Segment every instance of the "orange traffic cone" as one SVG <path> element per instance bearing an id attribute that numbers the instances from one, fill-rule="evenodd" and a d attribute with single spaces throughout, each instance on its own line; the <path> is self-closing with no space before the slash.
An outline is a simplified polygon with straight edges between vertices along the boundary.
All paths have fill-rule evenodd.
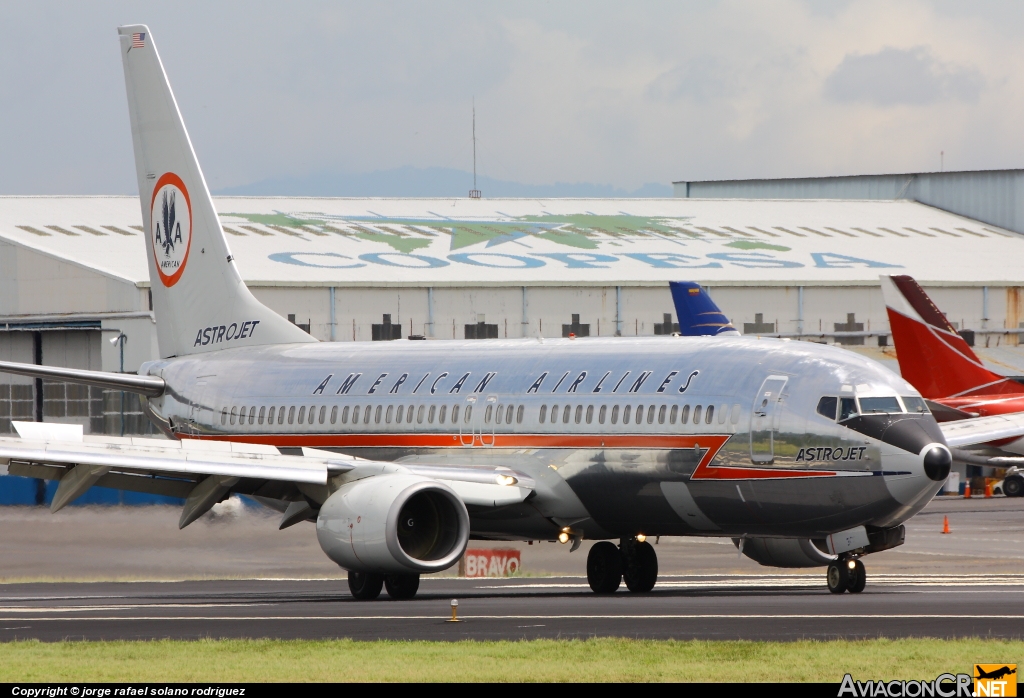
<path id="1" fill-rule="evenodd" d="M 971 498 L 971 488 L 970 483 L 965 484 L 964 493 L 964 498 Z"/>
<path id="2" fill-rule="evenodd" d="M 948 519 L 948 516 L 944 516 L 942 534 L 950 534 L 951 532 Z"/>

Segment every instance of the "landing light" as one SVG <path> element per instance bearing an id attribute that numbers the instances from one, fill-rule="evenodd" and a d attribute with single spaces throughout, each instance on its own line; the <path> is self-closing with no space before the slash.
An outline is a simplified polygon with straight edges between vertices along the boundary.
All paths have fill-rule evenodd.
<path id="1" fill-rule="evenodd" d="M 565 530 L 559 533 L 557 540 L 561 543 L 565 544 L 570 540 L 570 536 Z"/>
<path id="2" fill-rule="evenodd" d="M 504 486 L 509 486 L 513 485 L 517 483 L 517 479 L 515 477 L 506 475 L 497 475 L 496 478 L 497 484 Z"/>
<path id="3" fill-rule="evenodd" d="M 854 570 L 856 568 L 856 564 L 855 560 L 852 560 L 852 559 L 848 561 L 847 565 L 850 570 Z"/>
<path id="4" fill-rule="evenodd" d="M 636 541 L 640 543 L 642 543 L 646 541 L 646 535 L 642 533 L 640 533 L 635 536 Z"/>

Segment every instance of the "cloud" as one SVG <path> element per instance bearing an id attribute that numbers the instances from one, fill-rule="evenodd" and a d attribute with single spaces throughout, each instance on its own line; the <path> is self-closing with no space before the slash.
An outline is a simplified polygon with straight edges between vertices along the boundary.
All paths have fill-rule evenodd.
<path id="1" fill-rule="evenodd" d="M 864 103 L 885 107 L 901 105 L 925 105 L 947 100 L 975 103 L 985 83 L 983 76 L 976 69 L 941 63 L 924 47 L 905 49 L 887 47 L 874 54 L 847 54 L 839 65 L 825 80 L 824 91 L 827 98 L 842 103 Z"/>

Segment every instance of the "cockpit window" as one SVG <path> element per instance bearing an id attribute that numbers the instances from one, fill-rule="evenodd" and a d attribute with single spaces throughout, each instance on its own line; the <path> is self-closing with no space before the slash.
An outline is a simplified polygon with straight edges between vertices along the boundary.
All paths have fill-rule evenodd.
<path id="1" fill-rule="evenodd" d="M 900 413 L 903 411 L 896 397 L 866 397 L 860 399 L 860 405 L 862 413 L 866 414 L 877 413 Z"/>
<path id="2" fill-rule="evenodd" d="M 923 398 L 914 396 L 904 396 L 902 399 L 907 411 L 911 413 L 928 413 L 929 410 L 925 401 Z"/>
<path id="3" fill-rule="evenodd" d="M 837 397 L 826 396 L 820 398 L 817 408 L 817 413 L 831 420 L 835 420 L 838 401 Z"/>
<path id="4" fill-rule="evenodd" d="M 840 410 L 839 421 L 842 421 L 852 417 L 857 416 L 858 412 L 855 399 L 851 398 L 840 398 Z"/>

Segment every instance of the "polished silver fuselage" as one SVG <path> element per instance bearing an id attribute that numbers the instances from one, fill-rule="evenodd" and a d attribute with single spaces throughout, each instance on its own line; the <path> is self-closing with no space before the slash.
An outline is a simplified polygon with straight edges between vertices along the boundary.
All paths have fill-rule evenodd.
<path id="1" fill-rule="evenodd" d="M 890 415 L 889 421 L 914 420 L 914 443 L 897 445 L 850 428 L 815 411 L 822 396 L 917 396 L 917 392 L 895 374 L 852 352 L 821 345 L 767 339 L 668 337 L 303 344 L 236 349 L 150 363 L 140 371 L 166 380 L 166 394 L 149 401 L 150 416 L 175 436 L 270 443 L 280 448 L 315 447 L 378 460 L 472 465 L 501 464 L 535 478 L 536 493 L 520 505 L 470 512 L 474 537 L 498 539 L 552 539 L 564 528 L 589 538 L 613 538 L 636 535 L 772 536 L 814 538 L 861 525 L 888 527 L 901 523 L 922 508 L 942 484 L 925 476 L 919 448 L 943 440 L 931 415 Z M 331 486 L 321 491 L 303 490 L 305 496 L 323 501 Z"/>

